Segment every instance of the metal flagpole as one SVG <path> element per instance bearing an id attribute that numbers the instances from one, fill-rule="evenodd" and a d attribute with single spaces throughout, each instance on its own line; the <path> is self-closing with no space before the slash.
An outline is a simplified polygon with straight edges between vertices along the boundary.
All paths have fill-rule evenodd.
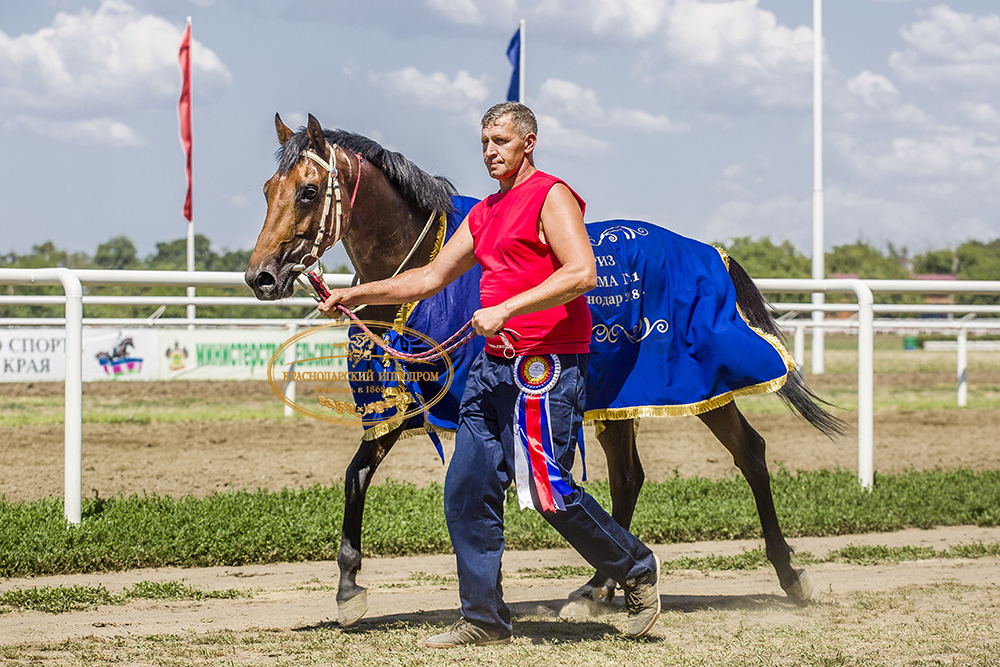
<path id="1" fill-rule="evenodd" d="M 188 220 L 187 231 L 187 242 L 186 246 L 187 264 L 187 271 L 191 272 L 195 272 L 195 238 L 193 218 L 193 209 L 190 216 L 192 217 Z M 186 306 L 186 313 L 189 320 L 194 320 L 196 316 L 196 307 L 192 302 Z M 190 286 L 186 289 L 188 298 L 192 298 L 196 296 L 196 287 Z M 189 113 L 189 119 L 190 135 L 193 139 L 193 113 Z M 189 64 L 186 74 L 188 78 L 188 84 L 190 87 L 190 66 Z M 193 321 L 188 324 L 188 330 L 193 330 L 195 327 Z M 191 25 L 191 17 L 187 17 L 187 23 L 190 28 Z M 192 146 L 189 150 L 194 150 Z"/>
<path id="2" fill-rule="evenodd" d="M 825 279 L 824 232 L 823 146 L 823 72 L 822 65 L 823 49 L 822 26 L 822 0 L 814 0 L 814 101 L 814 169 L 812 278 L 818 280 Z M 824 329 L 820 326 L 814 326 L 812 342 L 812 374 L 824 374 Z M 822 310 L 812 311 L 812 322 L 822 325 L 825 315 Z M 812 293 L 812 303 L 821 306 L 825 301 L 825 295 L 821 293 Z"/>
<path id="3" fill-rule="evenodd" d="M 519 30 L 520 34 L 519 45 L 519 95 L 518 99 L 521 104 L 525 104 L 525 55 L 526 51 L 525 34 L 525 19 L 519 20 Z"/>

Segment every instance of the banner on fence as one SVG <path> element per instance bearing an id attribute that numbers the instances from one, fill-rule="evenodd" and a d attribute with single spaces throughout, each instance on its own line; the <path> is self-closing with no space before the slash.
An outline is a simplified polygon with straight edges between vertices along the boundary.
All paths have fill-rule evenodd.
<path id="1" fill-rule="evenodd" d="M 63 380 L 65 376 L 65 331 L 61 329 L 16 329 L 0 329 L 0 381 L 10 382 Z"/>
<path id="2" fill-rule="evenodd" d="M 291 336 L 287 330 L 214 330 L 124 329 L 100 327 L 83 327 L 83 381 L 165 380 L 170 379 L 207 379 L 214 380 L 267 379 L 267 367 L 274 353 Z M 60 328 L 0 328 L 0 382 L 65 381 L 65 330 Z M 346 332 L 336 329 L 309 336 L 295 345 L 295 356 L 301 369 L 346 371 L 346 364 L 333 345 L 346 341 Z M 289 349 L 284 363 L 293 360 Z"/>
<path id="3" fill-rule="evenodd" d="M 208 330 L 202 331 L 160 330 L 160 379 L 267 379 L 267 367 L 273 355 L 289 337 L 288 331 L 262 330 Z M 342 343 L 347 338 L 343 332 L 331 331 L 322 333 L 296 345 L 296 359 L 306 360 L 301 365 L 311 368 L 332 369 L 338 364 L 346 366 L 342 359 L 332 358 L 332 343 Z"/>

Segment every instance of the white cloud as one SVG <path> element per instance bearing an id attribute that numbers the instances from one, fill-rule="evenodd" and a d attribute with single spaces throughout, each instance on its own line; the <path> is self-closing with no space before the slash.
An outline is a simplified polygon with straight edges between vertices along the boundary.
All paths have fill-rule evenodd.
<path id="1" fill-rule="evenodd" d="M 778 24 L 774 13 L 758 8 L 758 0 L 737 0 L 729 2 L 706 2 L 695 0 L 677 0 L 670 6 L 665 37 L 666 52 L 681 62 L 680 75 L 687 68 L 693 68 L 718 79 L 724 85 L 748 90 L 763 105 L 804 105 L 810 102 L 813 39 L 812 30 L 803 26 L 791 28 Z"/>
<path id="2" fill-rule="evenodd" d="M 733 179 L 741 177 L 746 171 L 746 167 L 741 164 L 732 164 L 726 166 L 723 170 L 723 176 L 728 179 Z"/>
<path id="3" fill-rule="evenodd" d="M 623 109 L 617 106 L 608 115 L 608 122 L 612 125 L 643 132 L 687 132 L 691 127 L 687 123 L 671 121 L 666 115 L 655 115 L 645 111 L 632 109 Z"/>
<path id="4" fill-rule="evenodd" d="M 536 117 L 539 127 L 539 138 L 547 150 L 569 157 L 587 157 L 610 150 L 611 146 L 609 142 L 591 136 L 581 131 L 564 127 L 556 117 L 538 113 Z"/>
<path id="5" fill-rule="evenodd" d="M 859 74 L 846 82 L 846 89 L 855 96 L 866 106 L 872 109 L 881 109 L 895 104 L 899 98 L 899 93 L 894 84 L 885 77 L 874 73 L 868 70 L 864 70 Z"/>
<path id="6" fill-rule="evenodd" d="M 563 22 L 568 18 L 573 18 L 596 35 L 606 35 L 623 36 L 630 39 L 647 39 L 662 29 L 669 2 L 662 0 L 543 0 L 537 11 L 540 16 Z"/>
<path id="7" fill-rule="evenodd" d="M 408 98 L 423 106 L 457 114 L 478 124 L 478 106 L 488 97 L 488 90 L 485 84 L 486 77 L 474 78 L 465 70 L 460 70 L 451 81 L 443 71 L 425 74 L 413 67 L 407 67 L 400 70 L 385 72 L 372 75 L 372 79 L 392 94 Z"/>
<path id="8" fill-rule="evenodd" d="M 4 124 L 8 129 L 15 130 L 19 128 L 26 129 L 38 135 L 83 146 L 103 146 L 115 148 L 128 148 L 141 146 L 146 144 L 130 126 L 107 117 L 75 121 L 56 121 L 30 116 L 19 116 Z"/>
<path id="9" fill-rule="evenodd" d="M 939 179 L 961 181 L 972 179 L 989 179 L 1000 170 L 1000 141 L 997 137 L 965 129 L 943 128 L 938 131 L 917 135 L 900 136 L 887 141 L 863 143 L 848 135 L 833 135 L 830 142 L 863 178 L 903 177 L 909 179 Z"/>
<path id="10" fill-rule="evenodd" d="M 56 110 L 61 115 L 153 107 L 176 103 L 180 88 L 177 57 L 183 28 L 155 15 L 143 14 L 122 0 L 105 0 L 95 13 L 83 8 L 78 14 L 58 13 L 51 25 L 35 33 L 12 37 L 0 32 L 0 108 L 19 110 Z M 227 68 L 211 50 L 195 39 L 191 51 L 195 95 L 203 98 L 229 83 L 232 77 Z"/>
<path id="11" fill-rule="evenodd" d="M 640 110 L 617 107 L 608 112 L 604 110 L 595 91 L 570 81 L 550 78 L 543 82 L 536 106 L 542 112 L 572 119 L 586 125 L 610 125 L 641 132 L 684 132 L 691 128 L 685 123 L 673 121 L 664 115 L 657 115 Z"/>
<path id="12" fill-rule="evenodd" d="M 428 3 L 431 8 L 443 14 L 456 23 L 461 24 L 478 24 L 482 22 L 483 17 L 473 0 L 428 0 Z"/>
<path id="13" fill-rule="evenodd" d="M 1000 111 L 990 104 L 986 103 L 965 102 L 959 105 L 960 109 L 965 115 L 970 120 L 977 123 L 988 124 L 1000 124 Z"/>
<path id="14" fill-rule="evenodd" d="M 1000 15 L 995 14 L 979 16 L 957 12 L 944 4 L 927 10 L 923 19 L 900 29 L 900 34 L 908 44 L 908 49 L 891 53 L 889 63 L 904 81 L 925 85 L 935 88 L 943 86 L 979 87 L 1000 85 Z"/>
<path id="15" fill-rule="evenodd" d="M 516 18 L 523 17 L 527 19 L 529 46 L 535 31 L 546 33 L 549 39 L 556 36 L 584 48 L 600 48 L 612 43 L 640 50 L 637 66 L 648 80 L 668 79 L 688 84 L 694 93 L 708 89 L 745 90 L 763 105 L 808 105 L 811 99 L 812 29 L 805 26 L 791 27 L 780 24 L 774 13 L 761 8 L 758 0 L 541 0 L 535 3 L 489 0 L 428 0 L 429 6 L 454 24 L 513 25 Z"/>
<path id="16" fill-rule="evenodd" d="M 899 239 L 926 238 L 937 238 L 941 236 L 935 217 L 925 206 L 912 200 L 872 196 L 835 186 L 826 190 L 824 244 L 826 248 L 855 242 L 860 238 L 877 246 L 889 241 L 899 243 Z M 742 236 L 769 236 L 776 241 L 787 240 L 807 255 L 811 254 L 812 240 L 812 197 L 794 197 L 786 195 L 762 201 L 739 199 L 722 204 L 708 216 L 704 229 L 704 241 L 723 241 Z"/>

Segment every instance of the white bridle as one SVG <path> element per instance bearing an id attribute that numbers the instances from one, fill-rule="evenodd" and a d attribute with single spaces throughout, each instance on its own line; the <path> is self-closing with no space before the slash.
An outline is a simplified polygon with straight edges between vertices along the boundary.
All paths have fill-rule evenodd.
<path id="1" fill-rule="evenodd" d="M 334 234 L 331 248 L 340 240 L 343 216 L 341 187 L 336 166 L 336 145 L 326 142 L 330 152 L 330 161 L 328 162 L 312 150 L 304 150 L 301 155 L 312 160 L 328 172 L 322 217 L 310 251 L 300 262 L 292 266 L 291 270 L 300 273 L 295 279 L 308 289 L 308 284 L 301 281 L 302 273 L 307 272 L 306 260 L 310 258 L 314 259 L 316 268 L 313 274 L 322 281 L 323 270 L 319 259 L 321 246 L 326 234 L 326 221 L 333 207 L 333 220 Z M 423 241 L 432 225 L 437 213 L 436 208 L 431 213 L 422 231 L 406 256 L 399 265 L 391 277 L 398 275 Z M 351 201 L 351 213 L 361 180 L 362 156 L 358 154 L 358 171 Z M 365 306 L 360 306 L 357 311 Z"/>
<path id="2" fill-rule="evenodd" d="M 331 203 L 336 200 L 333 217 L 334 234 L 332 246 L 340 240 L 343 215 L 342 208 L 342 194 L 336 166 L 336 146 L 326 143 L 330 150 L 330 162 L 325 160 L 315 152 L 310 150 L 303 151 L 302 155 L 314 161 L 323 169 L 328 171 L 323 211 L 319 226 L 309 254 L 303 257 L 300 262 L 292 267 L 293 271 L 302 272 L 306 270 L 306 259 L 313 258 L 317 267 L 317 275 L 322 275 L 322 270 L 319 260 L 320 248 L 325 237 L 327 217 L 331 214 Z M 360 184 L 361 172 L 361 165 L 359 156 L 358 172 L 356 184 Z M 355 187 L 355 196 L 358 191 Z"/>

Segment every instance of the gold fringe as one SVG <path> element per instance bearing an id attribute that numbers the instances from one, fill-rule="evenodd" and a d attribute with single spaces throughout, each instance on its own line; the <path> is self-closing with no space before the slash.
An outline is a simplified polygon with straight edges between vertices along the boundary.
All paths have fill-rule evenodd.
<path id="1" fill-rule="evenodd" d="M 440 438 L 448 440 L 453 440 L 455 435 L 454 431 L 437 427 L 426 421 L 424 426 L 405 430 L 400 436 L 400 439 L 415 437 L 428 434 L 428 430 L 433 431 Z"/>
<path id="2" fill-rule="evenodd" d="M 778 391 L 786 383 L 788 374 L 795 368 L 794 359 L 787 351 L 780 339 L 751 325 L 737 303 L 737 312 L 750 329 L 772 346 L 780 356 L 786 368 L 786 372 L 777 378 L 757 384 L 724 393 L 696 403 L 664 406 L 639 406 L 586 411 L 584 418 L 586 423 L 610 420 L 637 419 L 643 417 L 660 417 L 693 416 L 705 413 L 723 406 L 741 396 L 766 394 Z M 720 248 L 716 247 L 725 266 L 728 273 L 729 267 L 729 255 Z M 598 426 L 598 434 L 604 429 Z"/>
<path id="3" fill-rule="evenodd" d="M 702 414 L 723 406 L 741 396 L 773 393 L 782 387 L 787 379 L 787 373 L 779 377 L 769 381 L 735 390 L 698 402 L 690 404 L 662 406 L 639 406 L 623 408 L 613 408 L 587 411 L 584 416 L 585 423 L 589 423 L 599 420 L 615 420 L 634 419 L 644 417 L 661 417 L 692 416 Z"/>
<path id="4" fill-rule="evenodd" d="M 427 434 L 429 429 L 441 438 L 449 440 L 454 440 L 455 431 L 437 427 L 425 421 L 425 426 L 407 429 L 400 434 L 399 439 L 405 439 Z M 395 419 L 390 421 L 380 423 L 365 431 L 362 437 L 362 441 L 370 441 L 379 438 L 397 428 L 403 420 L 399 419 Z"/>

